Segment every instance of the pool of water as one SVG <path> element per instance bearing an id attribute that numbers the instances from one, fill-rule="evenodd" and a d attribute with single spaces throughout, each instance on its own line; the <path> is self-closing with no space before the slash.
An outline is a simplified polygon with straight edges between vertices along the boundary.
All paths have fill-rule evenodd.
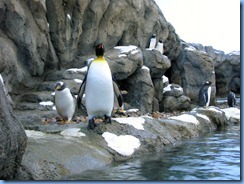
<path id="1" fill-rule="evenodd" d="M 207 135 L 192 139 L 183 141 L 183 142 L 173 146 L 166 146 L 163 151 L 156 153 L 144 155 L 139 158 L 134 158 L 124 162 L 116 163 L 112 165 L 104 167 L 98 170 L 86 171 L 77 176 L 70 178 L 76 180 L 240 180 L 240 126 L 232 126 L 225 130 L 221 130 L 209 133 Z"/>

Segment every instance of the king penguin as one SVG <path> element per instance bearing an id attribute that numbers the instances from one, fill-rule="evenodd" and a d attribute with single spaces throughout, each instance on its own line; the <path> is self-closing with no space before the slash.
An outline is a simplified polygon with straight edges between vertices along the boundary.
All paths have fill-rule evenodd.
<path id="1" fill-rule="evenodd" d="M 65 83 L 61 81 L 59 82 L 57 82 L 55 86 L 55 104 L 58 114 L 65 122 L 66 123 L 70 123 L 71 120 L 75 112 L 76 106 L 76 99 L 72 93 L 71 92 L 69 88 L 67 88 Z"/>
<path id="2" fill-rule="evenodd" d="M 156 34 L 153 34 L 151 37 L 149 47 L 149 49 L 155 49 L 156 43 Z"/>
<path id="3" fill-rule="evenodd" d="M 105 123 L 111 123 L 111 116 L 113 111 L 114 103 L 114 98 L 116 97 L 120 106 L 122 106 L 123 101 L 122 96 L 119 89 L 117 85 L 113 80 L 110 68 L 107 62 L 103 56 L 105 51 L 104 45 L 101 43 L 96 46 L 96 54 L 97 58 L 92 61 L 89 65 L 86 75 L 81 85 L 78 93 L 77 102 L 78 108 L 82 107 L 81 106 L 83 94 L 85 93 L 85 104 L 88 116 L 88 129 L 94 129 L 97 125 L 95 122 L 95 118 L 99 118 L 104 117 L 105 119 Z"/>
<path id="4" fill-rule="evenodd" d="M 161 38 L 157 44 L 156 49 L 157 50 L 162 54 L 163 54 L 163 40 Z"/>
<path id="5" fill-rule="evenodd" d="M 211 86 L 212 82 L 210 81 L 206 81 L 202 87 L 201 88 L 199 92 L 198 99 L 198 103 L 200 107 L 208 107 L 210 103 L 211 91 Z"/>
<path id="6" fill-rule="evenodd" d="M 235 107 L 236 103 L 236 101 L 235 92 L 234 94 L 231 90 L 228 95 L 227 100 L 229 107 Z"/>

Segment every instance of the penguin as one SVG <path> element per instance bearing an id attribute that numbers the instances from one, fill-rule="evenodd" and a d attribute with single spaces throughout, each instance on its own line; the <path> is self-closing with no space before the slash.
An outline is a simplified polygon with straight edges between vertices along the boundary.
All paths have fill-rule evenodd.
<path id="1" fill-rule="evenodd" d="M 156 34 L 153 34 L 150 40 L 149 49 L 155 49 L 156 43 Z"/>
<path id="2" fill-rule="evenodd" d="M 211 86 L 212 82 L 210 81 L 206 81 L 202 87 L 201 88 L 198 95 L 198 103 L 200 107 L 208 107 L 210 103 L 211 91 Z"/>
<path id="3" fill-rule="evenodd" d="M 55 104 L 58 115 L 66 122 L 63 123 L 70 123 L 75 112 L 76 106 L 76 100 L 75 96 L 71 93 L 70 89 L 66 87 L 66 85 L 64 82 L 60 81 L 61 82 L 57 82 L 55 86 Z"/>
<path id="4" fill-rule="evenodd" d="M 235 93 L 233 93 L 230 89 L 230 91 L 227 97 L 227 100 L 229 107 L 235 107 L 236 103 L 236 100 Z"/>
<path id="5" fill-rule="evenodd" d="M 88 124 L 87 129 L 94 129 L 97 125 L 95 122 L 95 118 L 100 118 L 105 117 L 105 123 L 111 123 L 111 116 L 113 111 L 114 105 L 114 98 L 116 98 L 120 107 L 122 106 L 123 100 L 122 95 L 115 81 L 113 81 L 112 73 L 108 64 L 104 57 L 105 50 L 104 45 L 101 43 L 97 45 L 95 49 L 97 58 L 90 62 L 86 75 L 82 83 L 78 92 L 77 103 L 78 108 L 81 108 L 83 94 L 85 94 L 85 104 L 88 116 Z"/>
<path id="6" fill-rule="evenodd" d="M 162 54 L 163 54 L 163 40 L 161 38 L 157 44 L 156 49 L 157 50 Z"/>

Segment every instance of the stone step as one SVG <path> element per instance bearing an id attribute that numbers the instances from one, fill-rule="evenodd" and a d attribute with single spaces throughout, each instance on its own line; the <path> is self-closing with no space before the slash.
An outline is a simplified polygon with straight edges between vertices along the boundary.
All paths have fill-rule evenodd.
<path id="1" fill-rule="evenodd" d="M 35 110 L 44 111 L 53 111 L 57 110 L 55 108 L 55 104 L 53 102 L 49 101 L 50 102 L 44 102 L 34 103 L 26 102 L 22 102 L 18 104 L 17 104 L 15 109 L 21 111 Z"/>
<path id="2" fill-rule="evenodd" d="M 82 82 L 82 80 L 78 79 L 63 79 L 62 81 L 66 83 L 67 87 L 75 94 L 77 94 L 79 90 L 80 86 Z M 46 81 L 42 83 L 41 83 L 38 88 L 39 91 L 53 91 L 54 93 L 56 82 L 59 82 L 57 81 Z"/>
<path id="3" fill-rule="evenodd" d="M 21 102 L 27 102 L 36 103 L 50 101 L 54 102 L 54 91 L 53 93 L 50 91 L 39 91 L 35 92 L 31 92 L 23 94 L 21 98 Z"/>

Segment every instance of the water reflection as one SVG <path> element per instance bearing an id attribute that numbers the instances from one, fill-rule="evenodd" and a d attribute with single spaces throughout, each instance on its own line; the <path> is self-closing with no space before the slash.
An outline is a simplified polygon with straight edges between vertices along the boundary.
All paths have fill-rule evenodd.
<path id="1" fill-rule="evenodd" d="M 78 176 L 73 177 L 69 179 L 82 180 L 240 180 L 240 130 L 239 126 L 234 126 L 229 129 L 211 133 L 203 137 L 185 141 L 181 144 L 176 146 L 168 147 L 161 152 L 156 154 L 146 155 L 142 157 L 133 159 L 124 163 L 117 163 L 99 170 L 87 171 Z"/>

